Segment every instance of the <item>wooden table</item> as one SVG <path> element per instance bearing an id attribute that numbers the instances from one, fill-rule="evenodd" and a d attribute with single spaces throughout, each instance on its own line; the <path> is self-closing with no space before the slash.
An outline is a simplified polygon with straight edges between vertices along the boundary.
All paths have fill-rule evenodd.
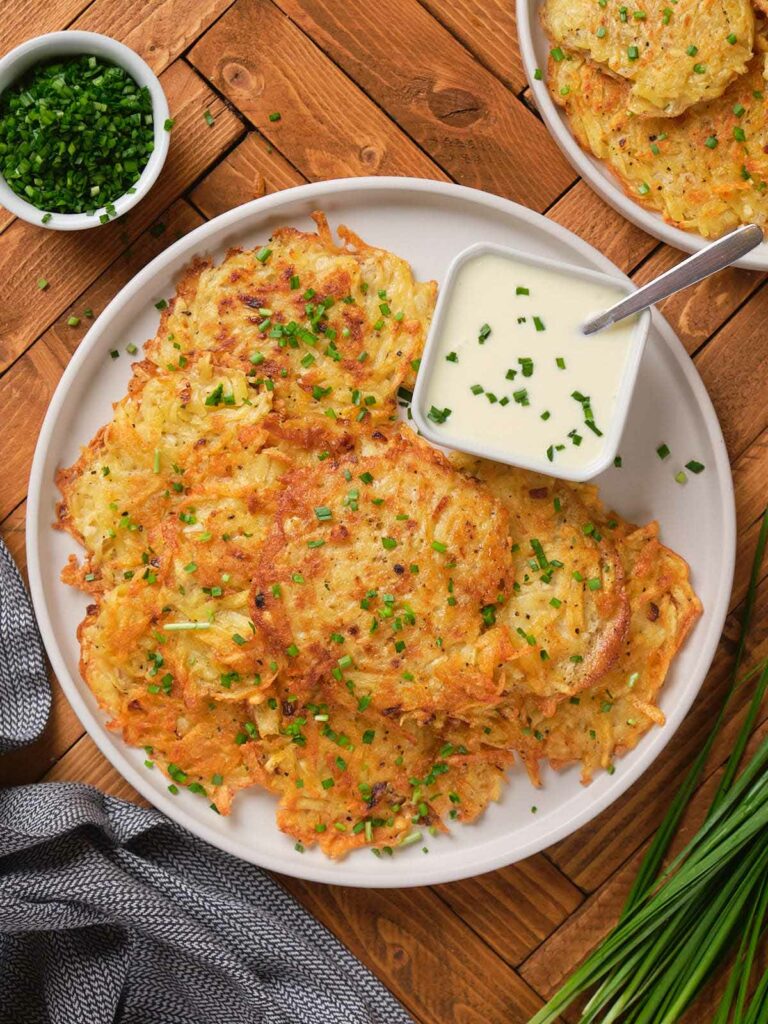
<path id="1" fill-rule="evenodd" d="M 26 225 L 0 210 L 0 461 L 0 530 L 23 568 L 26 484 L 36 436 L 54 387 L 89 323 L 70 328 L 66 319 L 90 306 L 96 313 L 151 257 L 200 223 L 244 201 L 309 180 L 369 174 L 411 175 L 453 180 L 514 199 L 571 228 L 641 282 L 676 263 L 682 256 L 624 221 L 574 176 L 529 103 L 509 0 L 134 0 L 10 0 L 4 6 L 3 53 L 31 35 L 68 27 L 108 33 L 135 48 L 160 76 L 176 123 L 166 167 L 149 196 L 123 220 L 90 233 L 63 234 Z M 734 471 L 739 529 L 739 558 L 728 623 L 707 682 L 689 718 L 654 766 L 619 803 L 569 839 L 523 863 L 468 881 L 415 890 L 365 891 L 283 880 L 288 888 L 359 956 L 424 1024 L 517 1024 L 525 1020 L 612 924 L 643 847 L 667 805 L 673 783 L 698 749 L 724 692 L 768 473 L 768 292 L 759 273 L 729 269 L 662 307 L 705 381 L 722 423 Z M 0 760 L 0 784 L 81 779 L 122 797 L 139 798 L 97 751 L 54 682 L 54 709 L 46 734 L 35 746 Z M 768 581 L 762 580 L 749 658 L 768 654 Z M 735 729 L 733 720 L 714 752 L 710 773 L 722 762 Z M 35 285 L 41 275 L 51 283 L 44 292 Z"/>

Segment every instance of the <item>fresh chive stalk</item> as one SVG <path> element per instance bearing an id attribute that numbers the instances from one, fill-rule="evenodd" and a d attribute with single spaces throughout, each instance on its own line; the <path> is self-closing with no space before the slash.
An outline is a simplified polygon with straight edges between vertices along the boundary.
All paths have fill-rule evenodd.
<path id="1" fill-rule="evenodd" d="M 618 924 L 528 1024 L 552 1024 L 576 998 L 591 989 L 593 993 L 579 1017 L 581 1024 L 675 1024 L 695 998 L 717 964 L 737 946 L 731 973 L 713 1024 L 759 1024 L 768 1018 L 768 969 L 761 977 L 747 1006 L 758 942 L 765 931 L 768 912 L 768 738 L 762 740 L 739 774 L 738 770 L 768 687 L 768 658 L 739 679 L 768 533 L 768 509 L 763 513 L 729 689 L 709 736 L 685 778 L 644 857 Z M 662 865 L 683 814 L 697 788 L 712 749 L 724 723 L 726 710 L 738 688 L 758 676 L 744 719 L 702 827 L 663 871 Z"/>

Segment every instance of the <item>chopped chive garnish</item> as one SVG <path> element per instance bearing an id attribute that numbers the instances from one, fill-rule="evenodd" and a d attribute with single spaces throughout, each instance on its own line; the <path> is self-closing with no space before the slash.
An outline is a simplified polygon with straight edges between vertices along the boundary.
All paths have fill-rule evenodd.
<path id="1" fill-rule="evenodd" d="M 687 475 L 683 470 L 677 472 L 675 476 L 675 480 L 680 484 L 686 483 L 687 479 Z"/>
<path id="2" fill-rule="evenodd" d="M 199 622 L 194 621 L 190 622 L 172 622 L 163 624 L 163 629 L 167 631 L 184 631 L 205 630 L 211 627 L 211 622 Z"/>
<path id="3" fill-rule="evenodd" d="M 627 48 L 627 55 L 629 60 L 634 60 L 638 59 L 639 55 L 639 51 L 637 46 L 632 45 Z"/>
<path id="4" fill-rule="evenodd" d="M 562 357 L 556 357 L 556 364 L 559 369 L 566 369 L 566 364 L 565 359 Z"/>
<path id="5" fill-rule="evenodd" d="M 666 459 L 670 454 L 670 448 L 663 442 L 656 450 L 658 457 L 662 460 Z"/>
<path id="6" fill-rule="evenodd" d="M 430 409 L 427 415 L 429 419 L 438 424 L 443 424 L 451 414 L 451 409 L 447 408 L 439 409 L 433 405 Z"/>
<path id="7" fill-rule="evenodd" d="M 550 54 L 555 62 L 560 62 L 564 60 L 565 55 L 563 51 L 559 46 L 555 48 L 551 49 Z"/>
<path id="8" fill-rule="evenodd" d="M 122 68 L 91 55 L 62 56 L 34 66 L 5 90 L 0 99 L 0 171 L 9 187 L 23 199 L 42 210 L 48 210 L 41 222 L 49 222 L 53 214 L 95 213 L 97 207 L 103 207 L 102 221 L 116 215 L 114 201 L 131 190 L 138 180 L 152 152 L 154 134 L 151 96 Z"/>
<path id="9" fill-rule="evenodd" d="M 80 322 L 81 322 L 79 317 L 73 315 L 69 317 L 67 321 L 67 325 L 71 327 L 75 327 L 79 326 Z"/>
<path id="10" fill-rule="evenodd" d="M 214 118 L 209 110 L 204 110 L 203 117 L 206 123 L 209 127 L 214 125 L 215 122 Z"/>
<path id="11" fill-rule="evenodd" d="M 546 329 L 544 324 L 540 317 L 536 316 L 533 316 L 533 320 L 535 328 L 537 332 L 543 331 Z"/>
<path id="12" fill-rule="evenodd" d="M 446 355 L 446 361 L 457 363 L 458 361 L 458 356 L 456 352 L 452 351 Z"/>
<path id="13" fill-rule="evenodd" d="M 527 287 L 517 286 L 516 289 L 516 295 L 522 295 L 526 296 L 530 295 L 530 291 Z"/>
<path id="14" fill-rule="evenodd" d="M 685 468 L 694 474 L 698 474 L 702 472 L 705 468 L 703 464 L 695 460 L 691 460 L 685 464 Z"/>
<path id="15" fill-rule="evenodd" d="M 281 120 L 281 112 L 274 112 L 270 113 L 268 118 L 270 122 L 277 122 Z"/>
<path id="16" fill-rule="evenodd" d="M 470 389 L 473 394 L 478 395 L 483 393 L 484 389 L 482 385 L 477 384 L 470 387 Z"/>
<path id="17" fill-rule="evenodd" d="M 481 326 L 478 337 L 478 342 L 483 345 L 485 341 L 491 333 L 491 327 L 486 323 Z"/>

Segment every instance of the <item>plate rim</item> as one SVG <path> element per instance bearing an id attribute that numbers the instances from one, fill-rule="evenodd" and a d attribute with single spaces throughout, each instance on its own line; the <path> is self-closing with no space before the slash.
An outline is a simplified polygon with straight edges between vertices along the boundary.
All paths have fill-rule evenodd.
<path id="1" fill-rule="evenodd" d="M 621 216 L 660 241 L 686 253 L 697 253 L 712 242 L 697 233 L 688 232 L 667 223 L 660 214 L 646 209 L 627 195 L 609 167 L 583 149 L 570 129 L 564 116 L 551 97 L 545 77 L 538 81 L 533 73 L 539 67 L 533 35 L 533 28 L 542 0 L 516 0 L 516 17 L 518 41 L 525 75 L 537 108 L 551 137 L 574 169 L 593 191 Z M 762 271 L 768 271 L 768 241 L 765 241 L 749 254 L 732 264 L 738 268 Z"/>
<path id="2" fill-rule="evenodd" d="M 118 773 L 150 803 L 175 822 L 217 848 L 263 868 L 312 881 L 363 888 L 400 888 L 444 883 L 478 875 L 515 863 L 555 844 L 589 822 L 617 800 L 647 770 L 670 741 L 700 691 L 718 645 L 727 614 L 735 564 L 736 516 L 730 463 L 716 412 L 698 372 L 665 319 L 654 310 L 652 325 L 677 362 L 692 391 L 710 435 L 720 487 L 721 512 L 724 525 L 722 583 L 712 607 L 706 610 L 710 624 L 707 641 L 701 644 L 692 674 L 700 681 L 668 714 L 666 725 L 645 738 L 647 750 L 633 765 L 612 777 L 611 784 L 587 806 L 516 849 L 514 854 L 481 855 L 436 871 L 422 861 L 409 864 L 412 876 L 381 875 L 374 866 L 350 878 L 344 876 L 344 861 L 306 862 L 306 869 L 296 870 L 279 855 L 243 847 L 241 841 L 218 832 L 188 815 L 184 807 L 156 788 L 131 762 L 121 748 L 110 743 L 101 710 L 92 711 L 71 674 L 59 646 L 46 600 L 38 539 L 47 452 L 71 382 L 109 327 L 111 317 L 157 274 L 185 252 L 189 259 L 209 235 L 257 212 L 267 216 L 274 210 L 307 198 L 332 197 L 341 192 L 417 192 L 466 201 L 509 215 L 570 245 L 592 265 L 622 279 L 627 277 L 603 254 L 568 229 L 508 199 L 454 183 L 408 177 L 367 177 L 321 181 L 280 191 L 238 206 L 194 229 L 144 266 L 110 301 L 84 337 L 66 367 L 50 401 L 38 436 L 29 479 L 26 521 L 26 545 L 30 591 L 40 631 L 50 662 L 68 701 L 88 735 Z"/>

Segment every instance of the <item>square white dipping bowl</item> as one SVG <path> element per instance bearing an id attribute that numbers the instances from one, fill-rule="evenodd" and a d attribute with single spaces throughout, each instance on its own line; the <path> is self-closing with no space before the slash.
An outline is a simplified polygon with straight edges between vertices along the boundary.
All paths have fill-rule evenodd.
<path id="1" fill-rule="evenodd" d="M 476 456 L 577 482 L 586 481 L 598 475 L 612 464 L 619 447 L 651 321 L 650 309 L 637 314 L 610 421 L 603 423 L 603 448 L 600 454 L 584 465 L 577 468 L 553 464 L 545 455 L 537 456 L 514 454 L 500 445 L 462 436 L 453 432 L 447 423 L 438 429 L 427 417 L 429 381 L 439 353 L 439 340 L 442 336 L 455 282 L 462 267 L 468 262 L 486 254 L 493 254 L 528 266 L 544 268 L 569 277 L 604 284 L 617 292 L 616 301 L 636 290 L 632 282 L 617 271 L 616 276 L 576 266 L 556 260 L 530 255 L 523 251 L 494 244 L 481 242 L 470 246 L 458 254 L 449 266 L 445 281 L 441 289 L 422 357 L 412 401 L 412 414 L 421 434 L 436 445 L 462 451 Z"/>

